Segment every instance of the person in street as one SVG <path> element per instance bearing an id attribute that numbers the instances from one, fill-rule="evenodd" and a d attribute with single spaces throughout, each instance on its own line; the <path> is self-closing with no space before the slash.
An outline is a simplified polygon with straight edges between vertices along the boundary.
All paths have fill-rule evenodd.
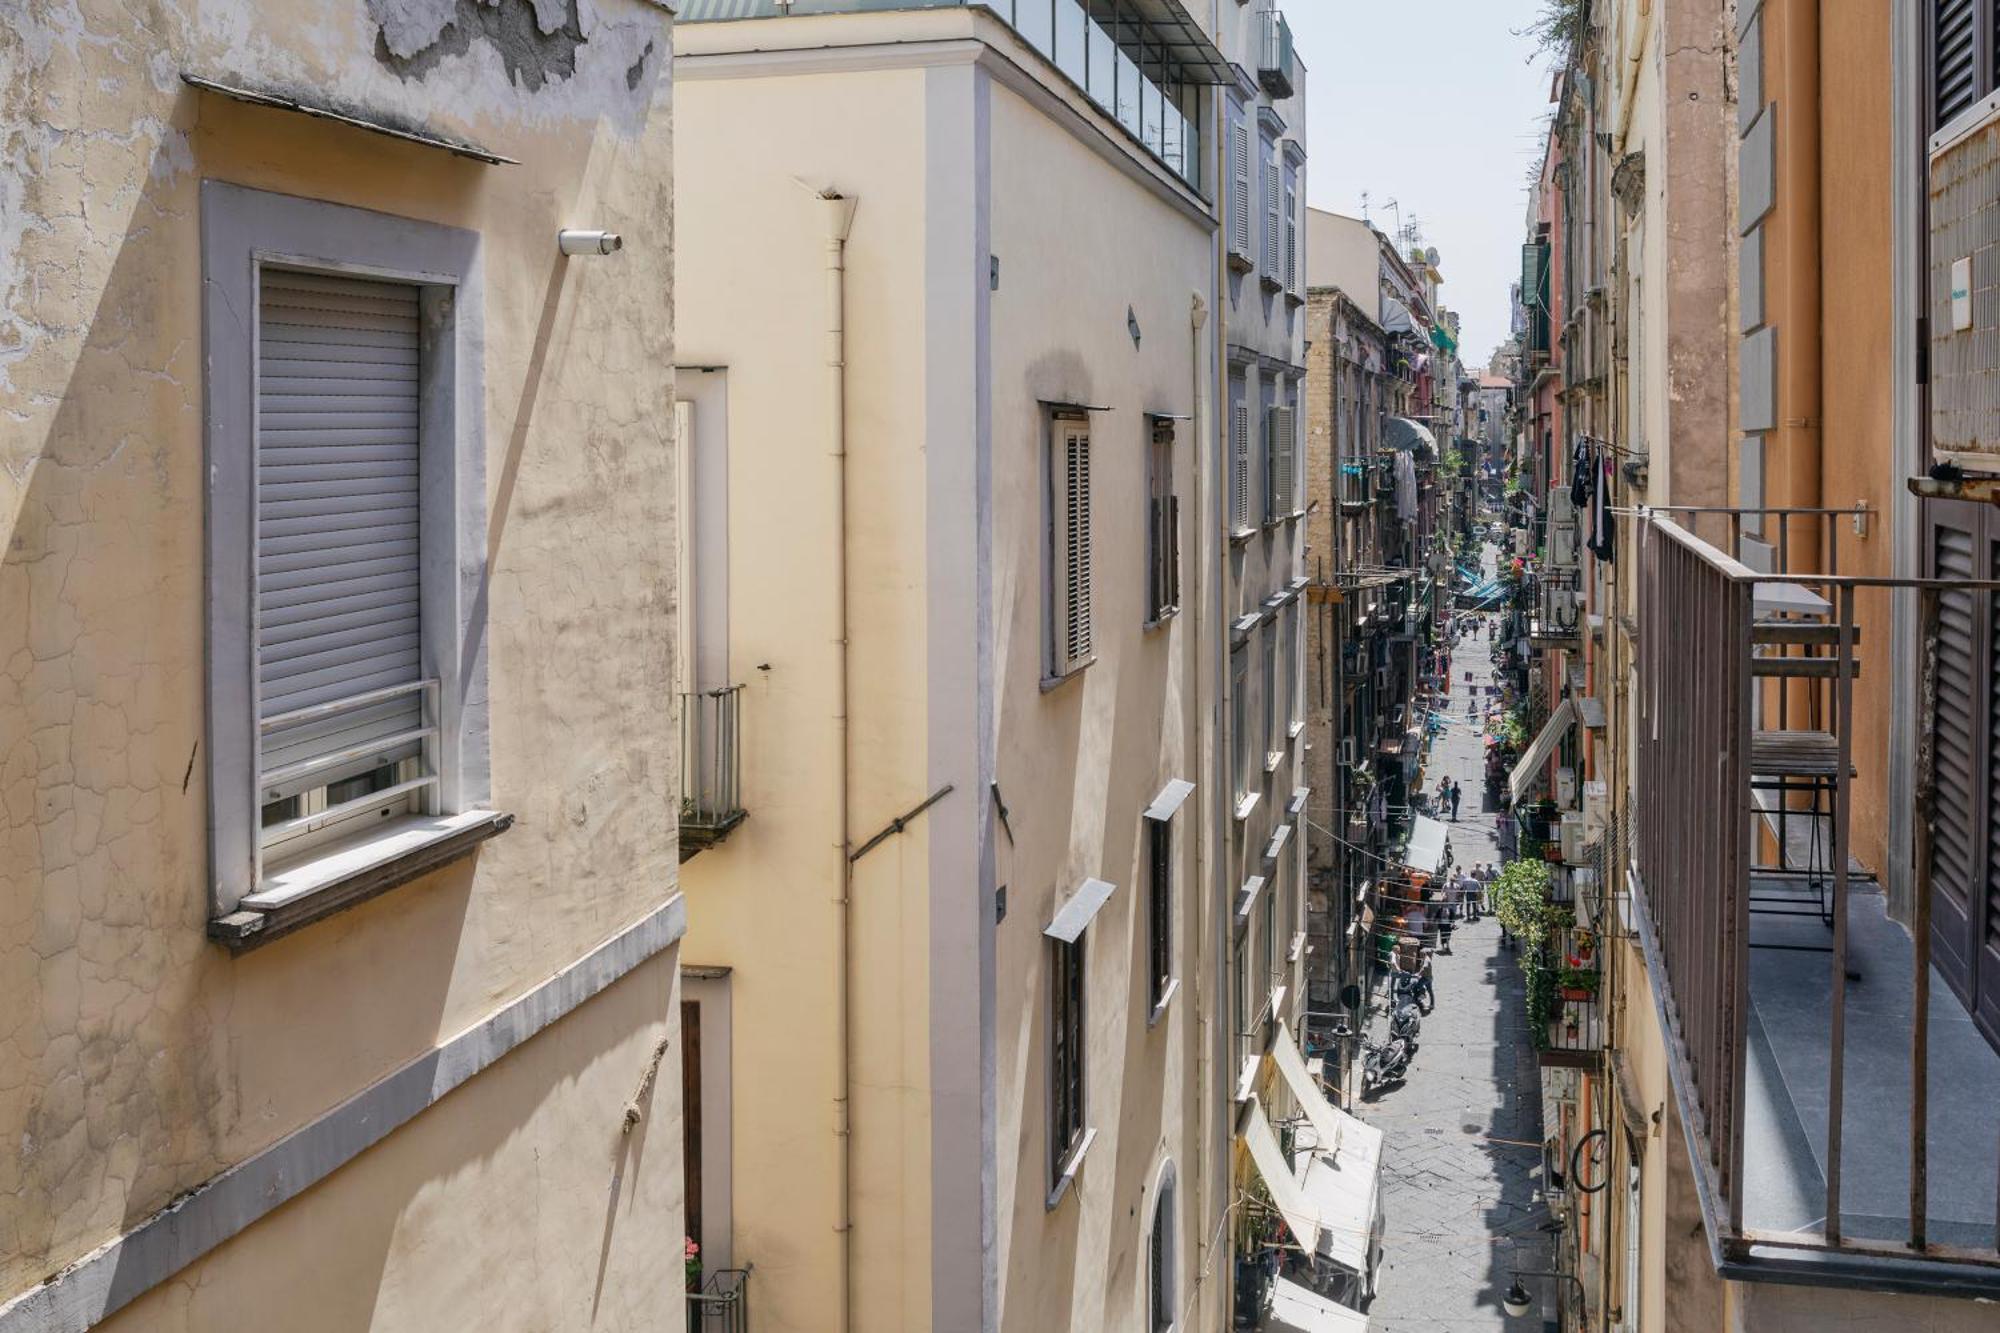
<path id="1" fill-rule="evenodd" d="M 1480 919 L 1482 903 L 1481 898 L 1483 885 L 1473 868 L 1468 867 L 1462 874 L 1458 882 L 1460 905 L 1465 918 L 1469 922 L 1475 922 Z"/>
<path id="2" fill-rule="evenodd" d="M 1449 800 L 1452 820 L 1456 822 L 1459 818 L 1459 814 L 1462 798 L 1462 787 L 1453 779 L 1450 783 Z"/>

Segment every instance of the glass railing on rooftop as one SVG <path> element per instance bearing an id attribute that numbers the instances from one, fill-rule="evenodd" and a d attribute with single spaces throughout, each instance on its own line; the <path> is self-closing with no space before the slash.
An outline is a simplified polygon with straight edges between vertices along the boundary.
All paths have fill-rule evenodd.
<path id="1" fill-rule="evenodd" d="M 1201 142 L 1202 87 L 1230 78 L 1225 60 L 1177 0 L 683 0 L 680 22 L 696 22 L 912 10 L 968 6 L 986 9 L 1011 27 L 1153 156 L 1190 185 L 1203 189 Z"/>

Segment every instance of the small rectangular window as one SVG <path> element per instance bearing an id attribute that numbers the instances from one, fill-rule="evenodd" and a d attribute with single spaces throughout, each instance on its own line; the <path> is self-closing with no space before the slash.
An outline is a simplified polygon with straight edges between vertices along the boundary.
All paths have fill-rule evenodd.
<path id="1" fill-rule="evenodd" d="M 1232 118 L 1229 129 L 1229 147 L 1231 176 L 1230 249 L 1237 256 L 1247 261 L 1251 257 L 1253 173 L 1250 158 L 1250 131 L 1239 110 Z"/>
<path id="2" fill-rule="evenodd" d="M 1173 878 L 1171 822 L 1166 820 L 1146 820 L 1145 825 L 1147 831 L 1149 864 L 1148 939 L 1152 1003 L 1155 1007 L 1164 1003 L 1173 980 L 1172 941 L 1172 894 Z"/>
<path id="3" fill-rule="evenodd" d="M 1264 635 L 1263 654 L 1262 704 L 1263 708 L 1262 746 L 1266 757 L 1281 750 L 1280 721 L 1278 702 L 1280 645 L 1278 641 L 1277 627 L 1273 623 Z"/>
<path id="4" fill-rule="evenodd" d="M 1280 908 L 1280 890 L 1283 874 L 1280 866 L 1276 871 L 1277 881 L 1267 887 L 1260 916 L 1257 951 L 1257 964 L 1253 982 L 1256 989 L 1252 995 L 1253 1005 L 1259 1013 L 1263 1013 L 1276 977 L 1276 934 Z"/>
<path id="5" fill-rule="evenodd" d="M 1251 528 L 1251 482 L 1250 407 L 1239 395 L 1232 408 L 1231 439 L 1231 531 L 1242 533 Z"/>
<path id="6" fill-rule="evenodd" d="M 1074 942 L 1050 939 L 1051 987 L 1051 1097 L 1050 1166 L 1052 1187 L 1058 1186 L 1085 1134 L 1084 1013 L 1084 942 L 1081 936 Z"/>
<path id="7" fill-rule="evenodd" d="M 1266 278 L 1275 281 L 1282 272 L 1281 235 L 1282 179 L 1280 166 L 1274 161 L 1266 161 L 1264 167 L 1265 236 L 1264 240 L 1265 256 L 1264 268 Z M 1267 143 L 1267 153 L 1271 146 Z"/>
<path id="8" fill-rule="evenodd" d="M 1056 414 L 1051 419 L 1049 466 L 1050 545 L 1049 560 L 1052 582 L 1048 599 L 1050 607 L 1051 677 L 1061 677 L 1089 663 L 1093 652 L 1090 424 L 1082 415 Z"/>
<path id="9" fill-rule="evenodd" d="M 1148 535 L 1148 599 L 1149 621 L 1161 621 L 1178 608 L 1180 599 L 1180 543 L 1178 497 L 1174 489 L 1174 467 L 1175 428 L 1172 422 L 1154 423 L 1148 461 L 1147 531 Z"/>
<path id="10" fill-rule="evenodd" d="M 1253 745 L 1249 732 L 1248 668 L 1246 647 L 1238 647 L 1231 655 L 1231 726 L 1232 764 L 1236 803 L 1240 806 L 1251 790 L 1252 756 Z"/>

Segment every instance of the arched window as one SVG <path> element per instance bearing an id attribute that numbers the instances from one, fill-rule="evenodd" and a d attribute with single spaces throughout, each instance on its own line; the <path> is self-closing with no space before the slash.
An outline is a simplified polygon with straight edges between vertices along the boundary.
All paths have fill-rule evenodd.
<path id="1" fill-rule="evenodd" d="M 1150 1309 L 1148 1328 L 1151 1333 L 1173 1333 L 1177 1318 L 1175 1171 L 1170 1161 L 1162 1167 L 1155 1195 L 1148 1251 L 1148 1301 Z"/>

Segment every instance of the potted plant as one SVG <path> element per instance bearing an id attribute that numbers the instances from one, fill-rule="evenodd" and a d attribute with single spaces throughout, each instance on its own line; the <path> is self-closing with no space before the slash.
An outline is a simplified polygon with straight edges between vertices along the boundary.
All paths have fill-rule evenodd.
<path id="1" fill-rule="evenodd" d="M 1560 996 L 1564 1001 L 1588 1001 L 1594 999 L 1599 992 L 1601 973 L 1595 967 L 1587 968 L 1566 966 L 1558 973 L 1558 988 Z"/>

